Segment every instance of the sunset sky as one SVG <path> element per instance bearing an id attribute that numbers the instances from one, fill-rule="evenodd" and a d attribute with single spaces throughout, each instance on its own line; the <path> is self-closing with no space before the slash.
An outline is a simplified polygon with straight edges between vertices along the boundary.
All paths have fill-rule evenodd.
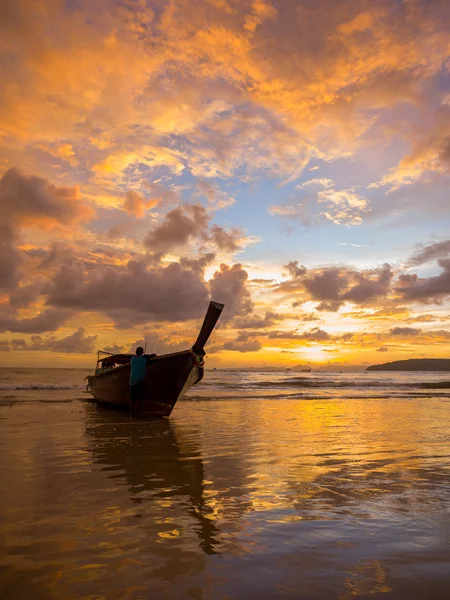
<path id="1" fill-rule="evenodd" d="M 446 0 L 59 0 L 7 0 L 0 3 L 0 364 L 20 366 L 92 366 L 96 350 L 129 351 L 145 339 L 148 352 L 164 353 L 191 347 L 210 299 L 225 303 L 225 311 L 207 349 L 209 367 L 322 365 L 339 369 L 414 357 L 449 357 L 450 339 L 450 3 Z"/>

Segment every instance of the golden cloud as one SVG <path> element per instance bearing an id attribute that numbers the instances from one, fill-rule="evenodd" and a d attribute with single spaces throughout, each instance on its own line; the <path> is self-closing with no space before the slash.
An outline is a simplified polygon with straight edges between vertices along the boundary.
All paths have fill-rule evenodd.
<path id="1" fill-rule="evenodd" d="M 74 167 L 77 160 L 103 176 L 121 175 L 129 166 L 141 163 L 153 168 L 165 164 L 176 174 L 187 168 L 199 177 L 226 176 L 243 164 L 248 171 L 268 168 L 287 178 L 296 178 L 313 155 L 332 158 L 353 153 L 360 135 L 374 122 L 368 111 L 378 106 L 383 95 L 388 106 L 404 100 L 409 79 L 397 86 L 396 95 L 376 83 L 387 77 L 426 79 L 437 74 L 448 57 L 450 45 L 447 34 L 448 11 L 443 7 L 431 12 L 423 3 L 406 3 L 398 13 L 386 2 L 369 7 L 345 0 L 321 0 L 314 11 L 301 10 L 297 2 L 289 0 L 280 8 L 262 0 L 238 2 L 195 0 L 176 0 L 155 10 L 112 2 L 95 11 L 87 1 L 80 4 L 79 10 L 66 11 L 62 2 L 54 1 L 51 10 L 37 3 L 18 2 L 2 43 L 16 67 L 3 72 L 1 134 L 8 140 L 16 139 L 26 153 L 30 142 L 50 144 L 52 154 Z M 395 176 L 403 181 L 435 159 L 433 152 L 418 159 L 408 158 Z M 168 144 L 167 135 L 184 136 L 192 143 L 183 143 L 182 151 Z M 107 147 L 111 152 L 101 158 L 85 143 L 90 139 L 97 150 Z M 17 39 L 28 39 L 19 45 Z"/>

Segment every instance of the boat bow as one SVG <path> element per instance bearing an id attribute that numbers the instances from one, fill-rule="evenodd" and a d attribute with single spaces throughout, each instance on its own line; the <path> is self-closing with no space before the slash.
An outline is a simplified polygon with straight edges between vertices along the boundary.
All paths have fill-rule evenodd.
<path id="1" fill-rule="evenodd" d="M 197 355 L 201 356 L 205 355 L 204 347 L 206 344 L 222 312 L 225 305 L 211 300 L 200 331 L 196 341 L 191 350 Z"/>

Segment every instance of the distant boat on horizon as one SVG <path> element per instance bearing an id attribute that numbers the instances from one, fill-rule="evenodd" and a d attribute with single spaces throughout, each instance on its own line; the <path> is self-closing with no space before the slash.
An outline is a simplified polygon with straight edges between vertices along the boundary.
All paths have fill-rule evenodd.
<path id="1" fill-rule="evenodd" d="M 202 380 L 204 372 L 204 347 L 219 318 L 224 306 L 217 302 L 211 301 L 196 341 L 191 349 L 183 351 L 159 356 L 155 354 L 145 355 L 148 359 L 146 368 L 145 389 L 145 399 L 139 403 L 139 416 L 155 415 L 160 416 L 169 416 L 178 400 L 184 396 L 191 386 Z M 101 403 L 123 409 L 128 409 L 130 396 L 129 392 L 130 362 L 133 354 L 111 354 L 100 350 L 97 354 L 96 373 L 87 377 L 87 391 L 92 394 L 95 400 Z"/>

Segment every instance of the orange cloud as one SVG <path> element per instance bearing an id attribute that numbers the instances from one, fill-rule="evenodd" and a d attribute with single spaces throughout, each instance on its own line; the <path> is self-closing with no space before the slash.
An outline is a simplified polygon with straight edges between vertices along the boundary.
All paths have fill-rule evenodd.
<path id="1" fill-rule="evenodd" d="M 156 12 L 147 7 L 132 8 L 111 1 L 95 12 L 88 2 L 81 3 L 82 10 L 66 11 L 62 2 L 53 1 L 51 10 L 38 3 L 18 2 L 2 43 L 15 60 L 15 69 L 3 73 L 3 117 L 0 130 L 5 138 L 21 143 L 52 144 L 58 157 L 70 162 L 80 161 L 100 175 L 121 175 L 128 166 L 141 163 L 151 166 L 168 165 L 176 174 L 187 168 L 199 176 L 227 175 L 243 164 L 250 171 L 269 168 L 287 178 L 297 177 L 312 155 L 328 158 L 351 155 L 358 143 L 358 138 L 374 121 L 368 113 L 384 97 L 387 106 L 406 99 L 403 91 L 409 84 L 407 78 L 392 94 L 392 85 L 384 89 L 376 83 L 395 73 L 399 82 L 409 72 L 416 80 L 437 74 L 449 55 L 445 7 L 430 12 L 421 4 L 404 4 L 403 15 L 386 3 L 369 7 L 346 1 L 321 0 L 313 11 L 302 10 L 295 1 L 284 2 L 282 10 L 263 0 L 230 3 L 223 1 L 175 0 Z M 166 135 L 183 135 L 194 142 L 175 152 L 167 143 Z M 83 143 L 87 139 L 112 151 L 102 158 Z M 224 125 L 235 132 L 235 141 L 223 129 Z"/>
<path id="2" fill-rule="evenodd" d="M 159 203 L 159 199 L 147 200 L 145 199 L 136 192 L 131 190 L 126 193 L 123 207 L 126 212 L 139 218 L 143 217 L 146 212 L 147 211 L 155 207 Z"/>

